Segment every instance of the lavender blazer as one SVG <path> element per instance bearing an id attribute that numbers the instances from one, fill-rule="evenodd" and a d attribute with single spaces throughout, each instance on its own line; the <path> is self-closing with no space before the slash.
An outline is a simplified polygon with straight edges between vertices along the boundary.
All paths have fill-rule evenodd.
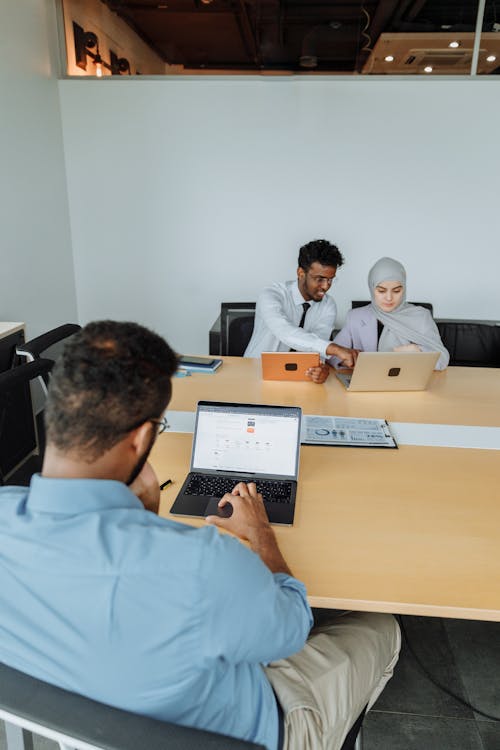
<path id="1" fill-rule="evenodd" d="M 348 311 L 345 324 L 334 339 L 334 343 L 345 347 L 371 352 L 377 351 L 378 344 L 377 325 L 377 319 L 374 314 L 370 305 L 355 308 Z"/>

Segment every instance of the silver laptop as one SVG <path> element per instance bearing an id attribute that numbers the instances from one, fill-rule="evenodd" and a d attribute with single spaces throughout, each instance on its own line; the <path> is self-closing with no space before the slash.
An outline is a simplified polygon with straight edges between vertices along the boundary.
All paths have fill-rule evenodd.
<path id="1" fill-rule="evenodd" d="M 262 493 L 267 514 L 271 523 L 292 525 L 294 516 L 299 460 L 302 413 L 300 407 L 276 406 L 200 401 L 197 407 L 190 471 L 171 509 L 171 513 L 186 516 L 217 515 L 217 502 L 226 492 L 230 492 L 238 482 L 256 482 L 258 491 Z"/>
<path id="2" fill-rule="evenodd" d="M 368 391 L 407 391 L 426 390 L 435 366 L 439 358 L 439 352 L 360 352 L 354 369 L 349 372 L 339 371 L 335 373 L 339 379 L 348 390 L 353 392 Z"/>

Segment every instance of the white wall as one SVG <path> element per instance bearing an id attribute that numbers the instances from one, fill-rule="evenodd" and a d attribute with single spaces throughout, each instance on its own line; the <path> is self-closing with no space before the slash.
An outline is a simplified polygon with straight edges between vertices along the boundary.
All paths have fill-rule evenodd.
<path id="1" fill-rule="evenodd" d="M 18 0 L 0 3 L 0 217 L 1 223 L 0 246 L 0 320 L 26 321 L 28 337 L 32 337 L 59 324 L 76 320 L 76 300 L 65 177 L 56 65 L 55 15 L 53 0 Z"/>
<path id="2" fill-rule="evenodd" d="M 381 255 L 392 255 L 407 265 L 409 298 L 433 301 L 437 317 L 500 318 L 497 224 L 498 204 L 498 131 L 500 107 L 499 79 L 300 79 L 288 78 L 247 78 L 61 81 L 60 88 L 79 314 L 82 320 L 105 316 L 137 320 L 154 327 L 182 352 L 207 352 L 209 326 L 217 316 L 221 301 L 252 300 L 269 281 L 294 276 L 299 245 L 321 236 L 338 243 L 348 260 L 333 291 L 339 302 L 342 320 L 352 298 L 365 298 L 367 269 Z"/>

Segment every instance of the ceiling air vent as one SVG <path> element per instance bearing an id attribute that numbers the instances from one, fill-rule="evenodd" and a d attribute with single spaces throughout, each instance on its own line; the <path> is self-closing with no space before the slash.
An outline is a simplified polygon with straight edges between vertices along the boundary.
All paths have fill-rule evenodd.
<path id="1" fill-rule="evenodd" d="M 405 65 L 420 66 L 445 67 L 460 67 L 470 65 L 472 57 L 472 49 L 445 49 L 441 50 L 431 49 L 411 49 L 405 61 Z"/>

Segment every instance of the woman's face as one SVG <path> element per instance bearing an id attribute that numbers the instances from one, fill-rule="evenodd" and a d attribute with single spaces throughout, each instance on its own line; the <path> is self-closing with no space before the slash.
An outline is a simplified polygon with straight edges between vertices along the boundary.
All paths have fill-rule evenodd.
<path id="1" fill-rule="evenodd" d="M 385 281 L 378 284 L 377 285 L 374 290 L 374 303 L 379 309 L 385 312 L 391 312 L 399 306 L 402 300 L 404 292 L 404 285 L 398 281 Z"/>

